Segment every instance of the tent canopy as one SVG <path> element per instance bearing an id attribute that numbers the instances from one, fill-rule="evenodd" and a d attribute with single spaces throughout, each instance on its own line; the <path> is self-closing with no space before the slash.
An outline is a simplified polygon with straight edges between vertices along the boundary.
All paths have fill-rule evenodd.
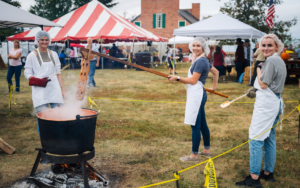
<path id="1" fill-rule="evenodd" d="M 2 1 L 0 1 L 0 13 L 1 11 L 0 18 L 0 28 L 22 27 L 27 27 L 46 26 L 51 26 L 62 27 L 61 25 L 57 24 L 46 19 L 35 15 L 23 10 L 9 4 Z"/>
<path id="2" fill-rule="evenodd" d="M 168 45 L 169 44 L 174 44 L 174 38 L 175 40 L 175 44 L 187 44 L 193 41 L 194 39 L 194 37 L 188 37 L 176 36 L 174 37 L 169 39 Z M 220 41 L 213 40 L 209 40 L 208 46 L 209 45 L 218 45 Z"/>
<path id="3" fill-rule="evenodd" d="M 179 29 L 175 29 L 173 33 L 174 36 L 193 36 L 202 37 L 208 39 L 234 39 L 239 38 L 246 39 L 244 38 L 251 39 L 249 38 L 255 39 L 260 38 L 266 34 L 242 22 L 224 14 L 219 13 L 209 18 L 195 23 Z"/>
<path id="4" fill-rule="evenodd" d="M 50 35 L 53 42 L 63 42 L 67 40 L 77 43 L 84 42 L 90 37 L 95 40 L 101 41 L 105 43 L 119 41 L 162 41 L 167 40 L 152 33 L 142 28 L 137 26 L 120 16 L 116 14 L 109 9 L 105 6 L 96 0 L 94 0 L 89 3 L 59 18 L 53 21 L 56 23 L 64 26 L 63 28 L 53 27 L 48 27 L 44 28 Z M 15 39 L 27 41 L 31 41 L 34 40 L 36 33 L 42 29 L 39 28 L 34 28 L 34 29 L 6 38 L 10 41 Z"/>

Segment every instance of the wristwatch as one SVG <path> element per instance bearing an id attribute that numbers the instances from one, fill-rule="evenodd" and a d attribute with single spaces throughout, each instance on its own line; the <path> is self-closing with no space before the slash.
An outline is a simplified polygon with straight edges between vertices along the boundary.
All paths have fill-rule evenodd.
<path id="1" fill-rule="evenodd" d="M 179 75 L 177 78 L 177 81 L 181 80 L 180 79 Z"/>

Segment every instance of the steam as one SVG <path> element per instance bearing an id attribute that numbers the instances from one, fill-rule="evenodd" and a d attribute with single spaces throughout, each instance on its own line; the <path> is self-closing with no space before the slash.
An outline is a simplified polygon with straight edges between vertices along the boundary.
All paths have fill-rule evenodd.
<path id="1" fill-rule="evenodd" d="M 69 84 L 71 81 L 71 85 L 65 86 L 66 90 L 64 101 L 64 103 L 62 106 L 52 109 L 48 109 L 46 106 L 44 110 L 42 111 L 47 110 L 43 113 L 39 114 L 42 118 L 54 120 L 75 120 L 77 115 L 83 116 L 87 114 L 81 109 L 84 106 L 85 100 L 80 101 L 76 99 L 77 87 L 78 78 L 73 74 L 69 74 L 65 76 L 63 76 L 65 85 Z"/>

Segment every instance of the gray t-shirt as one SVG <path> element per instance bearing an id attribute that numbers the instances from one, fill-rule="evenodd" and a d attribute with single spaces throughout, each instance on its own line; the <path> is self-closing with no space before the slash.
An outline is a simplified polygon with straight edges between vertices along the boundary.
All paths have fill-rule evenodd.
<path id="1" fill-rule="evenodd" d="M 263 72 L 261 77 L 260 80 L 268 85 L 269 88 L 275 93 L 282 93 L 283 91 L 287 73 L 286 66 L 283 60 L 277 55 L 273 55 L 273 56 L 268 57 L 262 67 L 262 72 Z"/>
<path id="2" fill-rule="evenodd" d="M 191 68 L 191 73 L 192 75 L 194 71 L 201 74 L 200 78 L 199 79 L 200 83 L 201 81 L 204 86 L 206 81 L 206 80 L 208 76 L 209 71 L 212 67 L 212 66 L 209 62 L 207 58 L 202 57 L 195 61 Z"/>

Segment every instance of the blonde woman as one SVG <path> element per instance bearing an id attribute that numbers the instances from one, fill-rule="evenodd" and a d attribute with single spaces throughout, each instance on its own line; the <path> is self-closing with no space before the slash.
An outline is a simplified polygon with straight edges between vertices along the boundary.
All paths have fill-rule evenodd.
<path id="1" fill-rule="evenodd" d="M 15 74 L 16 87 L 15 92 L 18 93 L 20 92 L 20 78 L 21 74 L 22 66 L 21 58 L 22 50 L 20 47 L 20 43 L 18 40 L 14 40 L 14 48 L 10 49 L 8 56 L 8 59 L 10 59 L 9 64 L 8 72 L 7 73 L 8 91 L 9 93 L 10 91 L 10 85 L 13 85 L 12 80 L 11 80 L 14 74 Z"/>
<path id="2" fill-rule="evenodd" d="M 249 139 L 254 139 L 249 142 L 250 164 L 250 175 L 246 177 L 246 179 L 240 182 L 236 182 L 236 186 L 253 187 L 261 188 L 262 186 L 260 179 L 271 182 L 276 182 L 273 174 L 276 160 L 276 134 L 275 130 L 281 113 L 281 109 L 283 105 L 283 101 L 281 97 L 281 92 L 282 94 L 287 73 L 285 62 L 280 58 L 280 53 L 283 49 L 284 46 L 280 39 L 274 34 L 267 34 L 260 41 L 260 48 L 264 55 L 267 59 L 264 63 L 260 63 L 257 67 L 257 77 L 254 83 L 254 87 L 248 90 L 247 95 L 251 98 L 256 97 L 255 101 L 253 114 L 249 131 Z M 264 165 L 263 170 L 261 170 L 263 155 L 264 153 Z"/>

